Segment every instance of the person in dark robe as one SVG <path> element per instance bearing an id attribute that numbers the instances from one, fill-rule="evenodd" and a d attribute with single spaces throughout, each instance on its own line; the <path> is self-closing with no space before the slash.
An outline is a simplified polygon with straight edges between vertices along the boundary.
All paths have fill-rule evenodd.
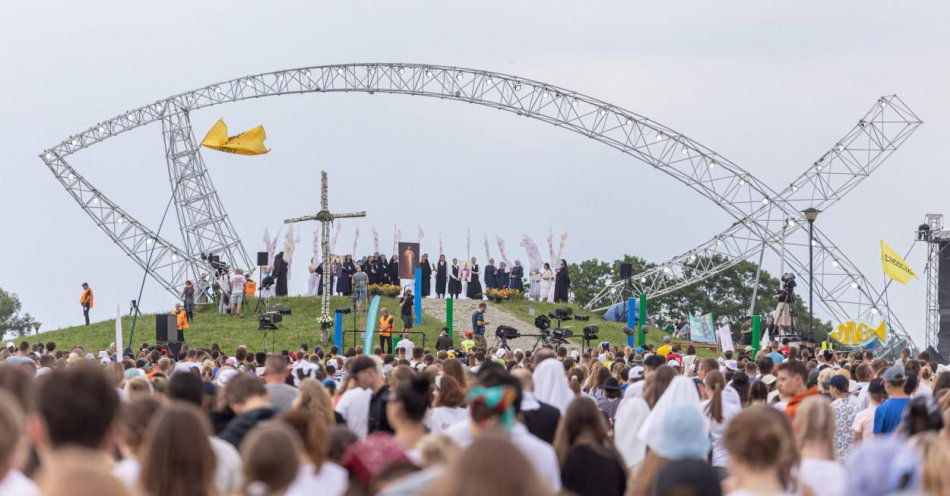
<path id="1" fill-rule="evenodd" d="M 509 277 L 510 281 L 509 287 L 523 292 L 524 288 L 523 284 L 524 270 L 520 263 L 520 261 L 516 260 L 514 265 L 511 270 Z"/>
<path id="2" fill-rule="evenodd" d="M 436 266 L 436 285 L 435 290 L 438 298 L 444 298 L 446 293 L 447 273 L 448 266 L 444 255 L 440 255 L 439 259 Z"/>
<path id="3" fill-rule="evenodd" d="M 506 269 L 506 265 L 504 261 L 500 262 L 495 274 L 495 285 L 496 289 L 507 289 L 509 281 L 508 278 L 508 272 Z"/>
<path id="4" fill-rule="evenodd" d="M 398 269 L 399 263 L 396 255 L 393 255 L 390 261 L 387 269 L 388 279 L 388 283 L 394 285 L 400 285 L 400 281 Z"/>
<path id="5" fill-rule="evenodd" d="M 388 274 L 387 276 L 388 263 L 387 263 L 384 255 L 378 255 L 376 258 L 375 268 L 376 272 L 376 284 L 381 284 L 388 283 Z"/>
<path id="6" fill-rule="evenodd" d="M 495 263 L 493 258 L 489 258 L 487 263 L 484 269 L 484 273 L 485 289 L 493 289 L 497 288 L 496 273 L 496 266 L 493 264 Z"/>
<path id="7" fill-rule="evenodd" d="M 274 268 L 273 275 L 275 282 L 275 292 L 276 296 L 285 296 L 288 294 L 287 285 L 287 273 L 288 267 L 286 262 L 284 259 L 284 252 L 280 252 L 275 256 L 274 263 Z"/>
<path id="8" fill-rule="evenodd" d="M 568 270 L 567 260 L 561 259 L 560 264 L 556 271 L 555 278 L 555 287 L 554 302 L 568 302 L 570 286 L 571 283 Z"/>
<path id="9" fill-rule="evenodd" d="M 419 262 L 421 271 L 421 296 L 424 298 L 429 296 L 431 292 L 431 284 L 432 266 L 429 261 L 427 254 L 423 254 Z"/>
<path id="10" fill-rule="evenodd" d="M 462 287 L 460 275 L 460 269 L 457 258 L 453 258 L 448 286 L 448 294 L 454 299 L 458 299 L 461 292 L 461 287 Z"/>
<path id="11" fill-rule="evenodd" d="M 324 290 L 324 279 L 323 281 L 324 273 L 324 263 L 322 262 L 318 264 L 314 272 L 314 273 L 318 275 L 318 284 L 317 295 L 319 296 L 323 294 Z M 331 295 L 332 293 L 332 282 L 331 284 Z"/>
<path id="12" fill-rule="evenodd" d="M 356 267 L 351 255 L 346 255 L 341 268 L 341 272 L 337 280 L 337 293 L 341 295 L 348 296 L 352 294 L 352 284 L 351 277 L 356 271 Z"/>
<path id="13" fill-rule="evenodd" d="M 476 261 L 476 257 L 472 257 L 471 262 L 471 279 L 467 286 L 467 297 L 471 299 L 482 299 L 482 289 L 479 277 L 479 267 Z"/>

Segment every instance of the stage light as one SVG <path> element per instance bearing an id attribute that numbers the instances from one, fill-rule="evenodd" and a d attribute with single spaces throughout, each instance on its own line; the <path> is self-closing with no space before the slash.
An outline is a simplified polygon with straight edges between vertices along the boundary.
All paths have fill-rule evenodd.
<path id="1" fill-rule="evenodd" d="M 543 95 L 545 98 L 549 98 L 550 97 L 550 93 L 546 91 L 543 94 Z"/>
<path id="2" fill-rule="evenodd" d="M 644 277 L 643 276 L 640 280 L 641 283 L 646 283 L 647 281 L 648 280 Z"/>
<path id="3" fill-rule="evenodd" d="M 882 99 L 880 103 L 880 105 L 883 109 L 886 105 L 886 101 Z"/>
<path id="4" fill-rule="evenodd" d="M 431 70 L 426 70 L 425 72 L 425 76 L 428 77 L 432 77 L 432 74 Z"/>
<path id="5" fill-rule="evenodd" d="M 763 198 L 762 201 L 763 204 L 766 205 L 770 202 L 769 201 L 767 198 Z"/>
<path id="6" fill-rule="evenodd" d="M 93 204 L 98 205 L 100 204 L 100 201 L 98 197 L 96 196 L 97 197 L 93 197 L 92 202 Z"/>
<path id="7" fill-rule="evenodd" d="M 837 147 L 837 149 L 839 152 L 844 150 L 844 148 L 845 148 L 843 144 L 838 144 Z"/>
<path id="8" fill-rule="evenodd" d="M 629 126 L 630 125 L 632 124 L 632 120 L 628 118 L 625 121 L 625 125 Z"/>
<path id="9" fill-rule="evenodd" d="M 78 140 L 74 138 L 73 140 L 72 138 L 71 144 L 74 146 L 78 145 Z"/>
<path id="10" fill-rule="evenodd" d="M 878 309 L 876 308 L 872 308 L 871 310 L 871 314 L 877 315 L 876 314 L 878 313 Z"/>
<path id="11" fill-rule="evenodd" d="M 792 192 L 796 192 L 798 191 L 798 187 L 794 185 L 793 185 L 791 189 L 792 189 Z"/>
<path id="12" fill-rule="evenodd" d="M 819 163 L 816 167 L 816 170 L 820 172 L 823 168 L 824 167 L 820 164 Z"/>
<path id="13" fill-rule="evenodd" d="M 686 147 L 684 147 L 681 149 L 681 153 L 686 154 L 688 151 Z"/>
<path id="14" fill-rule="evenodd" d="M 818 246 L 818 244 L 817 240 L 812 240 L 812 246 Z"/>
<path id="15" fill-rule="evenodd" d="M 515 91 L 519 91 L 523 88 L 522 87 L 520 83 L 516 83 L 514 87 Z"/>
<path id="16" fill-rule="evenodd" d="M 68 179 L 71 181 L 73 181 L 75 178 L 74 174 L 72 173 L 71 172 L 68 176 Z"/>
<path id="17" fill-rule="evenodd" d="M 463 79 L 464 75 L 462 72 L 459 72 L 456 77 L 457 77 L 457 79 L 461 81 Z"/>
<path id="18" fill-rule="evenodd" d="M 662 134 L 664 133 L 659 132 L 661 133 L 657 133 L 656 137 L 656 141 L 661 141 L 666 137 Z"/>
<path id="19" fill-rule="evenodd" d="M 124 223 L 124 217 L 122 217 L 120 216 L 117 221 L 117 223 L 121 224 Z"/>
<path id="20" fill-rule="evenodd" d="M 664 267 L 663 269 L 665 273 L 670 273 L 670 268 L 668 267 Z"/>
<path id="21" fill-rule="evenodd" d="M 574 107 L 576 108 L 578 104 L 578 100 L 576 99 L 572 99 L 571 102 L 572 107 Z"/>
<path id="22" fill-rule="evenodd" d="M 712 169 L 716 167 L 717 163 L 713 161 L 709 163 L 709 169 Z"/>
<path id="23" fill-rule="evenodd" d="M 745 181 L 742 179 L 740 179 L 738 184 L 741 186 L 745 185 Z"/>
<path id="24" fill-rule="evenodd" d="M 690 256 L 690 261 L 695 261 L 697 258 L 695 254 Z"/>
<path id="25" fill-rule="evenodd" d="M 606 115 L 607 111 L 605 109 L 601 109 L 600 111 L 600 115 L 602 116 Z"/>
<path id="26" fill-rule="evenodd" d="M 338 67 L 336 70 L 337 74 L 341 74 L 343 73 L 343 69 L 342 67 Z"/>
<path id="27" fill-rule="evenodd" d="M 310 70 L 306 70 L 304 73 L 305 76 L 309 78 L 310 78 L 311 74 L 311 72 Z"/>
<path id="28" fill-rule="evenodd" d="M 405 72 L 405 68 L 400 66 L 398 70 L 399 74 L 404 74 Z"/>
<path id="29" fill-rule="evenodd" d="M 852 282 L 851 285 L 852 288 L 857 289 L 858 287 L 858 283 L 856 282 Z"/>
<path id="30" fill-rule="evenodd" d="M 832 266 L 837 268 L 838 266 L 839 268 L 839 265 L 837 261 L 835 260 L 832 261 Z"/>
<path id="31" fill-rule="evenodd" d="M 48 160 L 52 158 L 52 154 L 50 152 L 46 152 L 45 155 L 46 159 Z"/>
<path id="32" fill-rule="evenodd" d="M 283 80 L 283 74 L 277 74 L 276 76 L 276 80 L 279 82 Z"/>
<path id="33" fill-rule="evenodd" d="M 147 246 L 151 246 L 152 242 L 152 240 L 150 239 L 146 239 L 145 244 Z"/>
<path id="34" fill-rule="evenodd" d="M 173 254 L 172 253 L 171 260 L 174 262 L 176 262 L 178 259 L 177 255 Z"/>

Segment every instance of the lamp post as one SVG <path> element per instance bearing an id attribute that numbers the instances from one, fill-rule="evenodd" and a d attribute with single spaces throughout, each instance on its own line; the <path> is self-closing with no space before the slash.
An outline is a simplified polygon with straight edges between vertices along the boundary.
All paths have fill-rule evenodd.
<path id="1" fill-rule="evenodd" d="M 814 245 L 813 228 L 813 224 L 821 210 L 811 207 L 802 211 L 809 225 L 809 337 L 814 338 L 813 319 L 813 280 L 814 276 L 813 263 L 813 249 Z"/>

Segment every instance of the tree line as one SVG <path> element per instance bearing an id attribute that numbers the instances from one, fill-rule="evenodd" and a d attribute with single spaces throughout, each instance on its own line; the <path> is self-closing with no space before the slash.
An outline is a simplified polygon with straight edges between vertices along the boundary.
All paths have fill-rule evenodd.
<path id="1" fill-rule="evenodd" d="M 717 326 L 729 324 L 736 334 L 748 316 L 756 277 L 757 264 L 744 260 L 703 280 L 657 298 L 649 295 L 649 315 L 674 319 L 694 315 L 712 313 Z M 618 279 L 621 263 L 631 263 L 634 275 L 658 266 L 636 256 L 626 255 L 622 258 L 611 262 L 592 259 L 570 264 L 570 270 L 572 287 L 577 302 L 583 305 L 589 302 L 609 283 Z M 776 300 L 772 298 L 781 290 L 781 281 L 763 269 L 760 273 L 756 298 L 755 313 L 764 317 L 776 307 Z M 792 306 L 796 324 L 800 330 L 807 332 L 809 320 L 807 305 L 808 292 L 807 285 L 803 281 L 795 288 L 797 298 Z M 697 261 L 684 264 L 683 271 L 687 275 L 698 268 L 725 261 L 721 256 L 703 257 L 697 255 Z M 824 339 L 833 329 L 831 322 L 823 322 L 816 317 L 814 325 L 816 339 Z"/>

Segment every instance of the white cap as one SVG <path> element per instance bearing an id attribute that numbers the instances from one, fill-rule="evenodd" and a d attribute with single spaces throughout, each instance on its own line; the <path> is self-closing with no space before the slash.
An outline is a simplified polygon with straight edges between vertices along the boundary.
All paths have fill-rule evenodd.
<path id="1" fill-rule="evenodd" d="M 642 366 L 637 365 L 631 368 L 628 373 L 628 380 L 632 380 L 642 378 L 644 370 Z"/>
<path id="2" fill-rule="evenodd" d="M 669 360 L 667 365 L 668 365 L 671 367 L 679 367 L 680 365 L 679 361 L 675 359 L 670 359 L 672 360 Z"/>
<path id="3" fill-rule="evenodd" d="M 724 365 L 727 370 L 735 371 L 739 370 L 738 369 L 737 361 L 733 359 L 728 359 L 730 360 L 725 360 Z"/>
<path id="4" fill-rule="evenodd" d="M 8 348 L 15 347 L 15 344 L 11 341 L 10 341 L 6 343 L 6 347 Z"/>

